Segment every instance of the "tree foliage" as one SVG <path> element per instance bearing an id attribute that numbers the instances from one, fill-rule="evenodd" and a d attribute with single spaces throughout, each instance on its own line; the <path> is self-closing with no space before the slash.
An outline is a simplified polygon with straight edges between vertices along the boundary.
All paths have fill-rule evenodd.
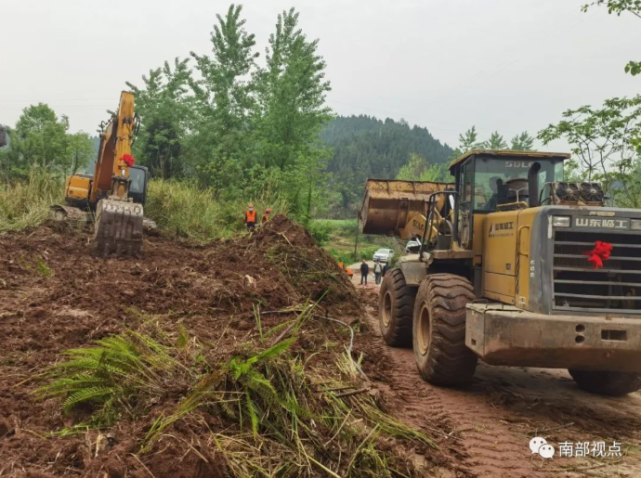
<path id="1" fill-rule="evenodd" d="M 438 163 L 430 164 L 429 161 L 417 154 L 413 153 L 410 156 L 410 161 L 400 169 L 396 179 L 410 181 L 422 181 L 445 182 L 451 182 L 453 179 L 449 172 L 448 163 Z"/>
<path id="2" fill-rule="evenodd" d="M 535 137 L 530 136 L 528 132 L 522 132 L 521 134 L 514 136 L 511 140 L 511 145 L 509 149 L 519 151 L 529 151 L 533 150 Z"/>
<path id="3" fill-rule="evenodd" d="M 563 118 L 559 123 L 550 125 L 539 133 L 538 137 L 545 144 L 558 139 L 563 139 L 570 143 L 576 162 L 567 164 L 566 171 L 574 177 L 591 181 L 601 181 L 605 189 L 618 204 L 625 207 L 641 208 L 641 166 L 639 154 L 641 150 L 641 94 L 631 98 L 615 98 L 606 100 L 601 108 L 595 108 L 588 106 L 568 110 L 563 113 Z"/>
<path id="4" fill-rule="evenodd" d="M 24 179 L 28 177 L 30 168 L 36 167 L 58 174 L 67 175 L 75 172 L 87 164 L 94 154 L 93 142 L 87 133 L 80 132 L 73 134 L 68 133 L 69 121 L 65 115 L 58 117 L 54 111 L 46 104 L 41 103 L 25 107 L 14 128 L 9 130 L 10 147 L 0 152 L 0 170 L 4 180 L 20 178 Z"/>
<path id="5" fill-rule="evenodd" d="M 139 160 L 140 164 L 147 166 L 154 176 L 163 178 L 178 177 L 185 174 L 185 165 L 181 155 L 184 149 L 183 140 L 189 125 L 192 103 L 187 96 L 187 86 L 191 76 L 187 61 L 175 58 L 173 67 L 166 61 L 162 68 L 154 69 L 142 77 L 144 87 L 140 88 L 127 81 L 127 85 L 135 95 L 137 113 L 144 119 L 134 147 L 134 154 Z"/>
<path id="6" fill-rule="evenodd" d="M 459 145 L 449 159 L 453 160 L 469 151 L 477 149 L 481 150 L 485 149 L 490 150 L 504 150 L 529 151 L 534 149 L 534 138 L 529 133 L 525 131 L 511 139 L 509 146 L 502 135 L 497 131 L 493 132 L 488 139 L 484 141 L 480 141 L 475 126 L 473 126 L 459 136 Z"/>
<path id="7" fill-rule="evenodd" d="M 498 131 L 494 131 L 491 135 L 489 139 L 484 143 L 484 148 L 492 150 L 501 150 L 508 149 L 508 143 L 504 140 L 503 136 L 498 133 Z"/>
<path id="8" fill-rule="evenodd" d="M 230 202 L 243 197 L 248 201 L 259 201 L 267 196 L 287 198 L 289 210 L 300 217 L 306 217 L 317 209 L 319 193 L 325 189 L 325 162 L 330 153 L 318 142 L 320 131 L 331 118 L 329 109 L 325 103 L 325 96 L 330 87 L 324 76 L 325 62 L 317 52 L 318 41 L 308 39 L 299 27 L 299 15 L 293 8 L 278 15 L 274 31 L 270 37 L 263 67 L 258 64 L 259 54 L 255 51 L 256 39 L 247 29 L 241 6 L 231 5 L 224 16 L 218 15 L 211 34 L 211 52 L 204 54 L 192 52 L 188 60 L 175 59 L 173 67 L 168 64 L 144 76 L 142 87 L 127 83 L 137 96 L 138 110 L 143 120 L 137 153 L 142 162 L 164 177 L 194 177 L 202 186 L 210 188 L 217 198 Z"/>
<path id="9" fill-rule="evenodd" d="M 336 117 L 322 132 L 321 138 L 328 146 L 333 148 L 333 157 L 328 161 L 329 185 L 328 200 L 334 217 L 356 217 L 356 210 L 360 205 L 364 185 L 367 178 L 393 179 L 397 177 L 401 168 L 409 162 L 413 153 L 423 158 L 429 158 L 432 165 L 446 163 L 452 152 L 451 148 L 435 139 L 426 128 L 416 126 L 410 127 L 405 121 L 383 120 L 367 116 Z"/>

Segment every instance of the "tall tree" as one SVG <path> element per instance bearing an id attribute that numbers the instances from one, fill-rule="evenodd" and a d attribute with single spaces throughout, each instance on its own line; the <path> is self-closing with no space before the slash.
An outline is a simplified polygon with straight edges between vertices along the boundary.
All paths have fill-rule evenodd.
<path id="1" fill-rule="evenodd" d="M 508 148 L 508 146 L 502 135 L 499 134 L 497 130 L 491 134 L 489 139 L 484 143 L 484 147 L 491 150 L 503 150 Z"/>
<path id="2" fill-rule="evenodd" d="M 167 179 L 168 178 L 182 175 L 187 167 L 181 155 L 192 115 L 193 100 L 187 96 L 189 83 L 191 76 L 187 59 L 183 60 L 176 58 L 172 67 L 167 61 L 162 67 L 150 71 L 148 75 L 142 75 L 143 87 L 139 87 L 127 81 L 127 85 L 136 96 L 136 109 L 141 119 L 141 129 L 134 145 L 134 153 L 141 164 L 149 167 L 153 175 Z"/>
<path id="3" fill-rule="evenodd" d="M 266 68 L 260 70 L 257 75 L 258 95 L 258 112 L 260 119 L 258 126 L 259 154 L 267 166 L 276 166 L 282 169 L 295 164 L 300 155 L 306 156 L 311 154 L 322 128 L 330 120 L 330 109 L 325 105 L 326 94 L 330 89 L 330 84 L 325 79 L 325 60 L 317 53 L 318 40 L 309 41 L 298 25 L 299 15 L 293 8 L 278 16 L 275 33 L 270 36 L 266 56 Z"/>
<path id="4" fill-rule="evenodd" d="M 463 133 L 459 135 L 459 146 L 458 151 L 462 154 L 470 150 L 479 148 L 483 147 L 483 143 L 478 141 L 478 134 L 474 125 L 472 127 Z"/>
<path id="5" fill-rule="evenodd" d="M 255 82 L 253 78 L 256 68 L 255 59 L 260 55 L 253 51 L 255 44 L 255 36 L 247 32 L 245 26 L 246 22 L 242 17 L 242 6 L 232 4 L 224 17 L 219 15 L 211 33 L 211 55 L 201 55 L 191 51 L 200 79 L 191 83 L 196 102 L 195 106 L 196 120 L 193 127 L 193 134 L 189 143 L 189 155 L 200 173 L 199 177 L 220 192 L 225 191 L 230 192 L 231 186 L 237 187 L 243 180 L 244 171 L 251 167 L 253 161 L 252 120 L 256 106 L 255 97 Z"/>
<path id="6" fill-rule="evenodd" d="M 66 154 L 61 163 L 62 168 L 65 175 L 70 175 L 74 174 L 88 165 L 93 158 L 97 156 L 94 146 L 94 142 L 88 134 L 83 132 L 79 132 L 74 134 L 68 134 L 66 140 Z"/>
<path id="7" fill-rule="evenodd" d="M 531 136 L 528 132 L 523 132 L 519 135 L 514 136 L 511 140 L 511 144 L 510 149 L 520 151 L 529 151 L 533 150 L 535 138 Z"/>

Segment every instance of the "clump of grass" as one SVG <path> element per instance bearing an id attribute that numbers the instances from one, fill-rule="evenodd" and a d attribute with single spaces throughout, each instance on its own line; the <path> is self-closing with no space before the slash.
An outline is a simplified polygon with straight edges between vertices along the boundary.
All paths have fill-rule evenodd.
<path id="1" fill-rule="evenodd" d="M 42 256 L 38 256 L 36 263 L 36 270 L 41 277 L 45 279 L 46 279 L 50 278 L 53 274 L 52 270 L 50 268 Z"/>
<path id="2" fill-rule="evenodd" d="M 60 177 L 38 168 L 33 168 L 30 172 L 28 179 L 10 184 L 0 184 L 0 232 L 16 231 L 39 226 L 49 217 L 51 204 L 62 204 L 64 200 L 64 180 Z"/>
<path id="3" fill-rule="evenodd" d="M 214 199 L 213 191 L 208 189 L 200 189 L 194 184 L 186 182 L 167 180 L 152 180 L 149 184 L 148 197 L 145 209 L 145 214 L 156 222 L 161 231 L 171 236 L 202 240 L 209 240 L 215 237 L 219 237 L 224 226 L 219 222 L 220 206 Z"/>
<path id="4" fill-rule="evenodd" d="M 126 415 L 133 418 L 156 413 L 156 417 L 141 443 L 141 460 L 149 453 L 159 453 L 163 448 L 162 439 L 169 439 L 187 428 L 200 439 L 209 439 L 209 447 L 199 447 L 199 455 L 205 460 L 223 457 L 229 475 L 248 478 L 258 476 L 303 477 L 320 476 L 343 477 L 383 477 L 412 476 L 414 470 L 410 460 L 392 444 L 399 441 L 424 450 L 435 446 L 430 438 L 387 415 L 378 408 L 350 355 L 344 352 L 330 352 L 336 363 L 326 359 L 315 363 L 311 359 L 319 353 L 302 350 L 298 339 L 301 334 L 322 334 L 327 323 L 313 315 L 314 307 L 306 306 L 296 319 L 259 331 L 233 355 L 215 363 L 196 363 L 196 357 L 204 358 L 196 349 L 204 346 L 190 341 L 184 328 L 178 327 L 178 340 L 164 335 L 163 344 L 139 333 L 131 332 L 100 340 L 92 347 L 67 351 L 70 360 L 53 366 L 49 372 L 52 381 L 37 391 L 40 397 L 62 397 L 65 411 L 84 405 L 95 411 L 90 425 L 108 425 Z M 177 382 L 181 384 L 182 399 L 167 403 L 164 398 L 169 387 L 175 391 Z M 158 413 L 151 403 L 164 404 Z M 180 427 L 171 428 L 180 421 Z"/>
<path id="5" fill-rule="evenodd" d="M 47 384 L 37 389 L 35 393 L 39 398 L 64 397 L 63 408 L 66 413 L 86 404 L 95 410 L 92 419 L 93 424 L 110 425 L 123 413 L 131 414 L 136 406 L 148 397 L 162 394 L 167 384 L 166 380 L 170 375 L 174 381 L 181 365 L 167 353 L 167 348 L 145 335 L 132 331 L 128 331 L 120 335 L 112 336 L 96 341 L 93 347 L 73 349 L 64 352 L 69 359 L 51 367 L 45 375 L 52 380 Z"/>

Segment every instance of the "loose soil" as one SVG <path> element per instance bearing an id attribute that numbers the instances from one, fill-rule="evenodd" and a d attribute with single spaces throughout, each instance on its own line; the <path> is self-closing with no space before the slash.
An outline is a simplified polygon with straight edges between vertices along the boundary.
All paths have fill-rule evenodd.
<path id="1" fill-rule="evenodd" d="M 91 345 L 92 341 L 126 330 L 152 326 L 163 328 L 169 337 L 177 337 L 180 324 L 190 338 L 208 346 L 207 361 L 215 362 L 231 355 L 257 331 L 256 309 L 265 329 L 291 319 L 310 301 L 320 301 L 317 315 L 339 319 L 357 331 L 352 357 L 359 358 L 372 390 L 384 410 L 436 439 L 438 450 L 406 447 L 403 452 L 412 463 L 413 476 L 467 477 L 596 476 L 641 476 L 641 395 L 636 393 L 624 398 L 602 398 L 579 391 L 564 371 L 479 367 L 473 386 L 462 390 L 433 387 L 419 379 L 410 350 L 385 347 L 376 322 L 377 286 L 355 287 L 305 230 L 279 215 L 266 228 L 255 235 L 198 245 L 155 237 L 145 238 L 145 259 L 96 259 L 90 255 L 89 235 L 46 226 L 29 232 L 0 236 L 0 458 L 0 476 L 41 477 L 59 476 L 158 477 L 227 476 L 223 458 L 202 448 L 214 446 L 203 437 L 207 430 L 222 426 L 213 416 L 204 429 L 177 422 L 155 450 L 140 454 L 140 442 L 152 425 L 153 416 L 120 421 L 108 430 L 91 430 L 70 436 L 49 435 L 78 423 L 81 417 L 62 414 L 59 399 L 37 400 L 32 393 L 41 383 L 38 378 L 45 368 L 63 359 L 64 350 Z M 622 442 L 622 458 L 557 458 L 547 461 L 529 453 L 528 441 L 539 434 L 552 443 L 588 441 Z M 346 328 L 322 322 L 317 334 L 299 336 L 297 347 L 334 368 L 334 357 L 327 353 L 327 342 L 350 343 Z M 176 386 L 157 407 L 170 406 L 185 392 Z"/>
<path id="2" fill-rule="evenodd" d="M 641 476 L 641 393 L 637 392 L 622 398 L 596 396 L 579 390 L 565 370 L 492 367 L 480 363 L 472 385 L 464 389 L 451 389 L 436 387 L 422 381 L 417 372 L 412 350 L 386 347 L 378 329 L 378 289 L 371 278 L 367 287 L 359 286 L 360 274 L 355 274 L 353 280 L 368 308 L 367 319 L 370 325 L 371 335 L 360 337 L 361 341 L 368 340 L 366 347 L 372 360 L 365 362 L 364 371 L 379 382 L 379 387 L 386 391 L 387 409 L 409 424 L 437 434 L 442 431 L 441 447 L 457 458 L 453 469 L 456 475 L 486 477 L 584 477 Z M 598 458 L 558 457 L 559 442 L 606 442 L 606 449 L 615 442 L 620 443 L 623 456 Z M 557 449 L 557 456 L 550 461 L 532 454 L 528 447 L 530 439 L 541 435 Z"/>
<path id="3" fill-rule="evenodd" d="M 140 259 L 100 259 L 90 256 L 90 235 L 52 225 L 31 231 L 0 236 L 0 476 L 145 476 L 217 476 L 225 467 L 201 459 L 194 445 L 193 431 L 172 427 L 176 440 L 165 439 L 163 451 L 139 455 L 140 443 L 152 423 L 153 416 L 133 422 L 121 421 L 110 430 L 94 431 L 68 437 L 48 435 L 79 423 L 83 417 L 62 414 L 60 399 L 37 400 L 32 392 L 42 385 L 39 376 L 50 365 L 63 360 L 66 349 L 90 346 L 94 341 L 130 329 L 161 328 L 171 341 L 178 337 L 180 327 L 208 353 L 203 359 L 211 364 L 230 359 L 249 338 L 257 334 L 256 314 L 260 313 L 263 330 L 295 318 L 306 305 L 319 301 L 315 314 L 343 319 L 349 323 L 363 317 L 363 308 L 351 283 L 329 255 L 317 247 L 308 231 L 278 215 L 264 230 L 251 235 L 199 245 L 156 237 L 144 238 L 145 257 Z M 319 351 L 327 340 L 349 342 L 347 328 L 323 323 L 327 336 L 299 337 L 296 346 L 302 350 Z M 186 391 L 178 389 L 166 393 L 168 410 Z M 331 361 L 335 358 L 320 350 L 315 359 Z"/>

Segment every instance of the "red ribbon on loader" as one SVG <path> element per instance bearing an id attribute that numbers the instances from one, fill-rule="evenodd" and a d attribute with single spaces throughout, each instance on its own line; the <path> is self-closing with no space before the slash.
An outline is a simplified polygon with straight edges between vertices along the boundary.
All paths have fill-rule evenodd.
<path id="1" fill-rule="evenodd" d="M 592 250 L 588 252 L 584 252 L 584 256 L 585 255 L 589 256 L 587 260 L 593 264 L 594 269 L 603 268 L 604 266 L 603 261 L 609 260 L 613 247 L 612 245 L 606 242 L 599 241 L 595 241 L 595 246 Z"/>

